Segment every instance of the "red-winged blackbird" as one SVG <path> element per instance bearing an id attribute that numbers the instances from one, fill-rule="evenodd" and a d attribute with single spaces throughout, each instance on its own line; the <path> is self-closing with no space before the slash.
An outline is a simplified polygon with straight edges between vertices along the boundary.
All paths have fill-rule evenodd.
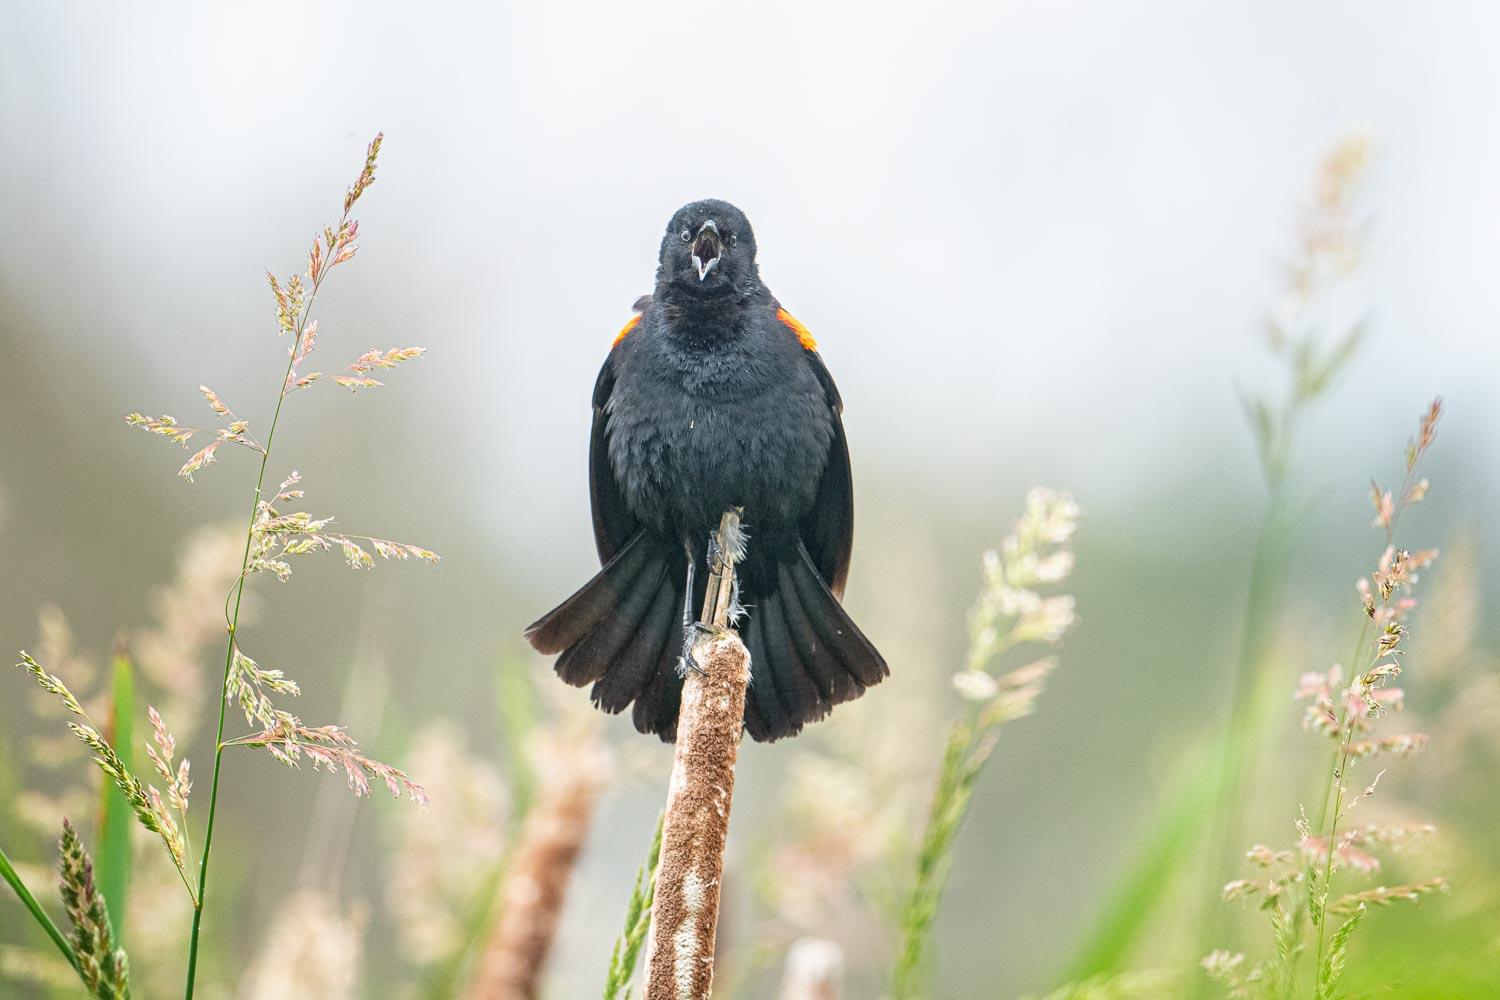
<path id="1" fill-rule="evenodd" d="M 674 740 L 684 671 L 708 573 L 697 572 L 724 511 L 740 506 L 750 542 L 736 582 L 747 620 L 739 624 L 753 663 L 744 726 L 757 741 L 789 736 L 886 677 L 887 664 L 840 606 L 852 541 L 852 485 L 838 392 L 806 328 L 784 310 L 759 278 L 754 237 L 745 215 L 727 202 L 708 200 L 686 205 L 674 215 L 662 240 L 654 293 L 641 299 L 602 367 L 594 389 L 590 474 L 594 534 L 603 569 L 579 591 L 526 630 L 532 645 L 542 653 L 561 653 L 555 670 L 570 685 L 594 684 L 590 697 L 603 710 L 617 713 L 634 701 L 633 722 L 639 731 Z"/>

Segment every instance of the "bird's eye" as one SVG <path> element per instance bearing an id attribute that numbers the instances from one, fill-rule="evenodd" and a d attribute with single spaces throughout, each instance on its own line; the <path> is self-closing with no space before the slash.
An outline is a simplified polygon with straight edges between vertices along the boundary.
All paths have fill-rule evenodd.
<path id="1" fill-rule="evenodd" d="M 682 242 L 687 243 L 691 241 L 691 234 L 689 229 L 685 228 L 679 234 Z"/>
<path id="2" fill-rule="evenodd" d="M 736 245 L 737 241 L 737 234 L 731 233 L 728 237 L 728 245 L 732 247 Z"/>

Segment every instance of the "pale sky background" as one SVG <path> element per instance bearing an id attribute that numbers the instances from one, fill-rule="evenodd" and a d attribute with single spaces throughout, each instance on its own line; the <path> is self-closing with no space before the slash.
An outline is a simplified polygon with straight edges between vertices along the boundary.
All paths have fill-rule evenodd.
<path id="1" fill-rule="evenodd" d="M 1377 235 L 1366 279 L 1375 335 L 1352 396 L 1399 379 L 1412 387 L 1392 408 L 1403 423 L 1437 382 L 1477 428 L 1495 426 L 1500 400 L 1485 388 L 1500 370 L 1500 315 L 1491 274 L 1500 255 L 1500 144 L 1494 122 L 1500 11 L 1487 4 L 958 4 L 889 9 L 867 5 L 548 4 L 423 8 L 380 5 L 177 6 L 169 16 L 78 4 L 13 10 L 0 80 L 3 278 L 69 338 L 106 359 L 134 352 L 170 386 L 193 382 L 209 360 L 258 350 L 244 333 L 264 290 L 253 278 L 267 262 L 284 270 L 374 130 L 388 135 L 378 195 L 363 212 L 370 254 L 359 280 L 385 293 L 365 339 L 421 342 L 433 351 L 419 406 L 463 456 L 472 504 L 510 520 L 579 519 L 588 386 L 631 301 L 650 286 L 659 231 L 678 203 L 709 194 L 738 202 L 757 225 L 766 280 L 818 337 L 846 396 L 855 452 L 881 450 L 895 468 L 950 475 L 958 451 L 1091 492 L 1142 465 L 1194 461 L 1192 443 L 1240 420 L 1230 387 L 1255 356 L 1257 323 L 1298 195 L 1321 149 L 1351 127 L 1369 131 L 1379 153 L 1367 192 Z M 544 466 L 569 449 L 578 454 L 556 491 L 514 481 L 514 464 Z M 1049 430 L 1020 444 L 1017 428 Z"/>
<path id="2" fill-rule="evenodd" d="M 1493 543 L 1500 460 L 1500 126 L 1500 5 L 1275 2 L 1232 3 L 674 4 L 6 4 L 0 56 L 0 362 L 26 354 L 26 394 L 0 376 L 0 453 L 90 485 L 102 499 L 56 531 L 87 557 L 138 559 L 148 543 L 102 532 L 130 503 L 188 524 L 241 505 L 243 470 L 186 489 L 171 480 L 177 457 L 124 436 L 116 415 L 133 409 L 200 416 L 199 382 L 255 412 L 282 365 L 262 270 L 298 268 L 313 230 L 335 210 L 372 133 L 386 133 L 378 182 L 360 206 L 364 252 L 318 304 L 324 365 L 373 346 L 426 345 L 431 354 L 374 396 L 308 402 L 307 422 L 330 430 L 287 439 L 286 462 L 323 467 L 307 485 L 319 504 L 445 551 L 448 577 L 402 576 L 421 604 L 462 609 L 463 656 L 426 637 L 410 641 L 453 670 L 418 699 L 439 710 L 444 693 L 479 690 L 487 655 L 592 571 L 585 461 L 592 379 L 636 296 L 650 289 L 660 231 L 679 204 L 708 195 L 736 202 L 755 224 L 766 282 L 815 335 L 844 395 L 863 525 L 913 524 L 967 553 L 993 541 L 1030 483 L 1070 488 L 1096 519 L 1167 559 L 1261 499 L 1234 385 L 1266 382 L 1260 333 L 1300 197 L 1323 150 L 1352 129 L 1371 135 L 1376 157 L 1360 202 L 1369 209 L 1373 250 L 1353 292 L 1371 316 L 1370 343 L 1313 428 L 1314 486 L 1333 483 L 1356 500 L 1373 468 L 1388 468 L 1425 402 L 1440 391 L 1450 403 L 1441 462 L 1464 475 L 1452 505 Z M 92 569 L 54 558 L 45 518 L 19 515 L 9 557 L 33 574 L 0 586 L 6 646 L 31 642 L 36 603 L 87 585 Z M 1047 897 L 1042 917 L 1005 909 L 998 984 L 1037 989 L 1062 937 L 1088 918 L 1064 895 Z M 1093 847 L 1049 842 L 1027 861 L 996 861 L 1010 887 L 1106 866 L 1062 855 L 1122 857 L 1123 839 L 1103 831 Z M 588 917 L 612 926 L 638 851 L 634 836 L 617 842 Z M 97 432 L 103 459 L 4 437 L 23 422 L 8 397 L 73 443 Z M 904 553 L 904 536 L 867 530 L 857 543 L 852 598 L 859 618 L 861 560 L 883 566 Z M 0 467 L 0 508 L 19 511 L 49 502 L 29 469 Z M 1100 799 L 1090 824 L 1129 829 L 1150 796 L 1129 790 L 1113 808 Z M 72 594 L 85 634 L 106 645 L 125 596 L 103 610 Z M 970 594 L 972 558 L 956 567 L 948 598 Z M 1241 595 L 1224 593 L 1219 611 L 1232 622 Z"/>

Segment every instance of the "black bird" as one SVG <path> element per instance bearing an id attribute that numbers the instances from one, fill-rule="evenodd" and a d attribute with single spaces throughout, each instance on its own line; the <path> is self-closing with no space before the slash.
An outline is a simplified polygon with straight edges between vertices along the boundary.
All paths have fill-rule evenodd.
<path id="1" fill-rule="evenodd" d="M 693 619 L 703 602 L 709 541 L 726 509 L 741 506 L 749 540 L 746 560 L 738 566 L 738 595 L 748 618 L 739 624 L 753 662 L 744 725 L 757 741 L 791 736 L 887 676 L 886 662 L 840 606 L 852 545 L 852 485 L 839 393 L 806 328 L 782 308 L 759 278 L 754 235 L 744 214 L 727 202 L 705 199 L 677 210 L 661 243 L 655 290 L 635 303 L 636 314 L 618 335 L 594 386 L 589 478 L 595 539 L 603 569 L 571 597 L 527 629 L 527 637 L 541 653 L 561 653 L 555 670 L 570 685 L 591 685 L 594 704 L 613 714 L 633 702 L 636 729 L 674 741 Z"/>

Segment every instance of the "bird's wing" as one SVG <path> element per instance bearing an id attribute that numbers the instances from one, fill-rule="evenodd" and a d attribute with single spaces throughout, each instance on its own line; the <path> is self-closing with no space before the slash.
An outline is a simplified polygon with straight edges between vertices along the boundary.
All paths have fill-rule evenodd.
<path id="1" fill-rule="evenodd" d="M 637 312 L 616 337 L 613 348 L 602 366 L 594 388 L 589 470 L 592 516 L 596 545 L 601 564 L 608 563 L 639 529 L 639 522 L 626 503 L 609 458 L 608 449 L 609 402 L 614 386 L 614 365 L 620 349 L 620 343 L 639 323 L 649 296 L 636 303 Z"/>
<path id="2" fill-rule="evenodd" d="M 804 349 L 804 354 L 823 389 L 832 417 L 833 435 L 826 464 L 819 483 L 812 508 L 800 523 L 802 539 L 824 581 L 835 596 L 841 599 L 849 567 L 853 534 L 853 499 L 851 471 L 847 443 L 841 417 L 842 401 L 832 377 L 817 351 L 815 342 L 806 328 L 778 305 L 777 318 L 790 329 Z"/>

